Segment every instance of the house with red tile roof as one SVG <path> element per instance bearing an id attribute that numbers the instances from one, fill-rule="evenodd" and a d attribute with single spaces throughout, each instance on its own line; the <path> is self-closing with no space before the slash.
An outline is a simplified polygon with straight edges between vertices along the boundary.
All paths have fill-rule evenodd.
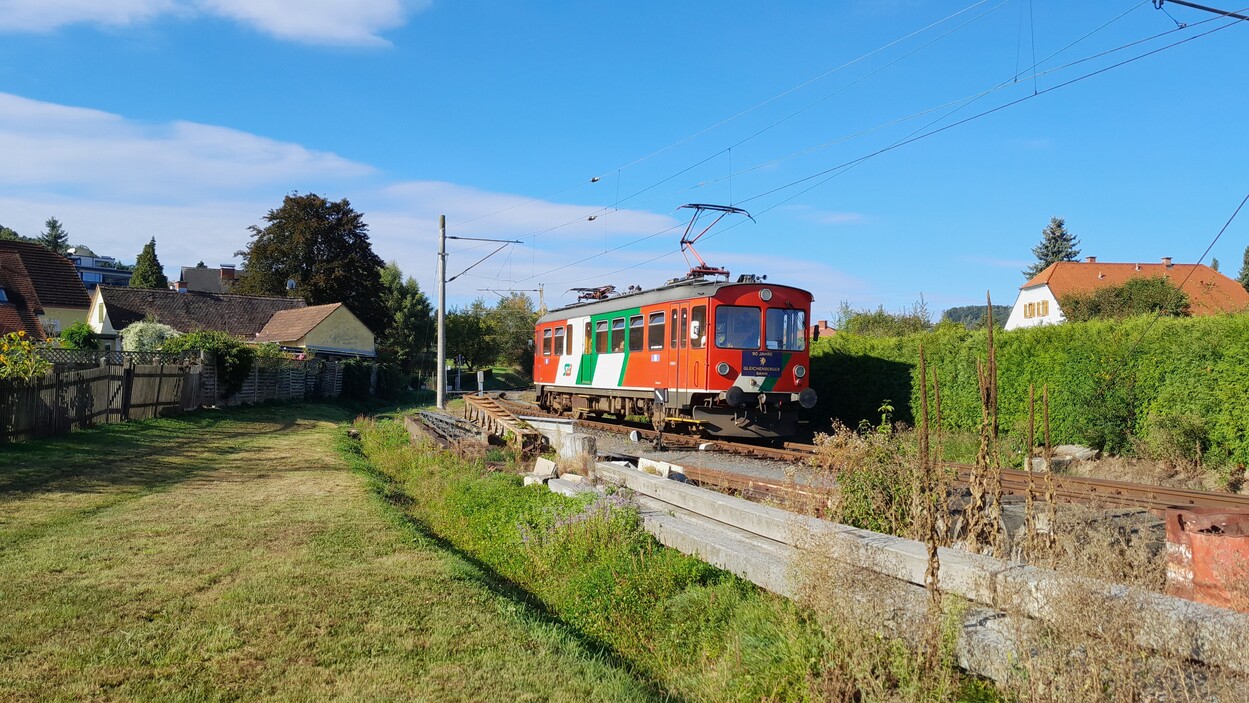
<path id="1" fill-rule="evenodd" d="M 1192 315 L 1200 316 L 1234 312 L 1249 311 L 1249 293 L 1235 281 L 1207 266 L 1200 264 L 1173 264 L 1171 257 L 1164 257 L 1159 264 L 1098 262 L 1096 257 L 1089 257 L 1084 261 L 1065 261 L 1052 264 L 1023 285 L 1005 326 L 1006 330 L 1050 324 L 1057 324 L 1066 320 L 1058 301 L 1072 294 L 1084 294 L 1104 287 L 1119 286 L 1134 278 L 1164 277 L 1189 295 Z"/>
<path id="2" fill-rule="evenodd" d="M 0 313 L 0 333 L 24 330 L 34 339 L 42 340 L 55 335 L 76 322 L 86 321 L 90 300 L 73 264 L 67 259 L 39 244 L 16 241 L 0 241 Z"/>
<path id="3" fill-rule="evenodd" d="M 301 350 L 321 357 L 332 356 L 375 357 L 375 335 L 342 302 L 280 311 L 276 313 L 256 336 L 254 341 L 276 343 L 288 350 Z"/>

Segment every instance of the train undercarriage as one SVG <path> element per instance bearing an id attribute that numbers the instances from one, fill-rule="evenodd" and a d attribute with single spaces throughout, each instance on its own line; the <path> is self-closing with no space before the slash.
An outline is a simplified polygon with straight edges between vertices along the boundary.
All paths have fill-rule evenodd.
<path id="1" fill-rule="evenodd" d="M 749 394 L 736 407 L 728 405 L 717 393 L 686 391 L 668 394 L 667 403 L 660 403 L 652 396 L 624 391 L 601 392 L 595 394 L 571 392 L 549 387 L 538 389 L 538 403 L 544 410 L 569 415 L 575 418 L 598 418 L 608 414 L 620 419 L 628 417 L 647 417 L 657 427 L 663 426 L 664 431 L 686 431 L 711 437 L 723 437 L 765 439 L 783 439 L 798 433 L 799 404 L 788 400 L 788 394 Z"/>

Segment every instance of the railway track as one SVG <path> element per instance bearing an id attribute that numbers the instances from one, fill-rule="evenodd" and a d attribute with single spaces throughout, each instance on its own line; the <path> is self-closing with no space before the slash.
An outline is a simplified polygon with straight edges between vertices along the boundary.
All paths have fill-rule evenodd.
<path id="1" fill-rule="evenodd" d="M 1160 515 L 1169 507 L 1210 507 L 1249 511 L 1249 496 L 1232 493 L 1205 491 L 1074 476 L 1054 475 L 1052 488 L 1055 499 L 1062 502 L 1111 508 L 1140 507 Z M 693 481 L 757 499 L 785 499 L 800 496 L 806 499 L 820 499 L 813 491 L 796 488 L 794 483 L 743 476 L 713 469 L 691 468 L 687 475 Z M 815 445 L 788 442 L 778 448 L 724 440 L 708 440 L 681 434 L 663 433 L 663 443 L 668 446 L 726 452 L 763 459 L 805 464 L 815 452 Z M 1003 468 L 1001 475 L 1003 493 L 1007 495 L 1042 497 L 1047 491 L 1046 474 Z M 658 433 L 649 428 L 588 420 L 577 420 L 579 426 L 605 432 L 621 434 L 636 432 L 645 440 L 654 441 Z M 969 464 L 947 463 L 945 467 L 956 485 L 968 485 L 976 468 Z M 524 406 L 524 413 L 548 415 L 531 406 Z M 503 400 L 504 407 L 521 408 L 520 404 Z"/>

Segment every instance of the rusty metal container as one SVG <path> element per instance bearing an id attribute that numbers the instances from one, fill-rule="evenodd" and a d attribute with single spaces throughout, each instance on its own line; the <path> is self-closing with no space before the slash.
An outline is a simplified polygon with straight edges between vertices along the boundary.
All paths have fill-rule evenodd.
<path id="1" fill-rule="evenodd" d="M 1249 613 L 1249 511 L 1239 511 L 1222 508 L 1168 508 L 1166 516 L 1167 560 L 1167 594 Z"/>

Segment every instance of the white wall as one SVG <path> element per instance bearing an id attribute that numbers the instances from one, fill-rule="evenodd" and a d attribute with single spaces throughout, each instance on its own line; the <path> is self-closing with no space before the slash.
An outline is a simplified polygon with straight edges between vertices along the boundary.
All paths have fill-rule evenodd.
<path id="1" fill-rule="evenodd" d="M 1022 327 L 1031 327 L 1047 324 L 1059 324 L 1065 319 L 1059 307 L 1058 302 L 1047 285 L 1041 285 L 1021 290 L 1005 326 L 1006 331 Z"/>

